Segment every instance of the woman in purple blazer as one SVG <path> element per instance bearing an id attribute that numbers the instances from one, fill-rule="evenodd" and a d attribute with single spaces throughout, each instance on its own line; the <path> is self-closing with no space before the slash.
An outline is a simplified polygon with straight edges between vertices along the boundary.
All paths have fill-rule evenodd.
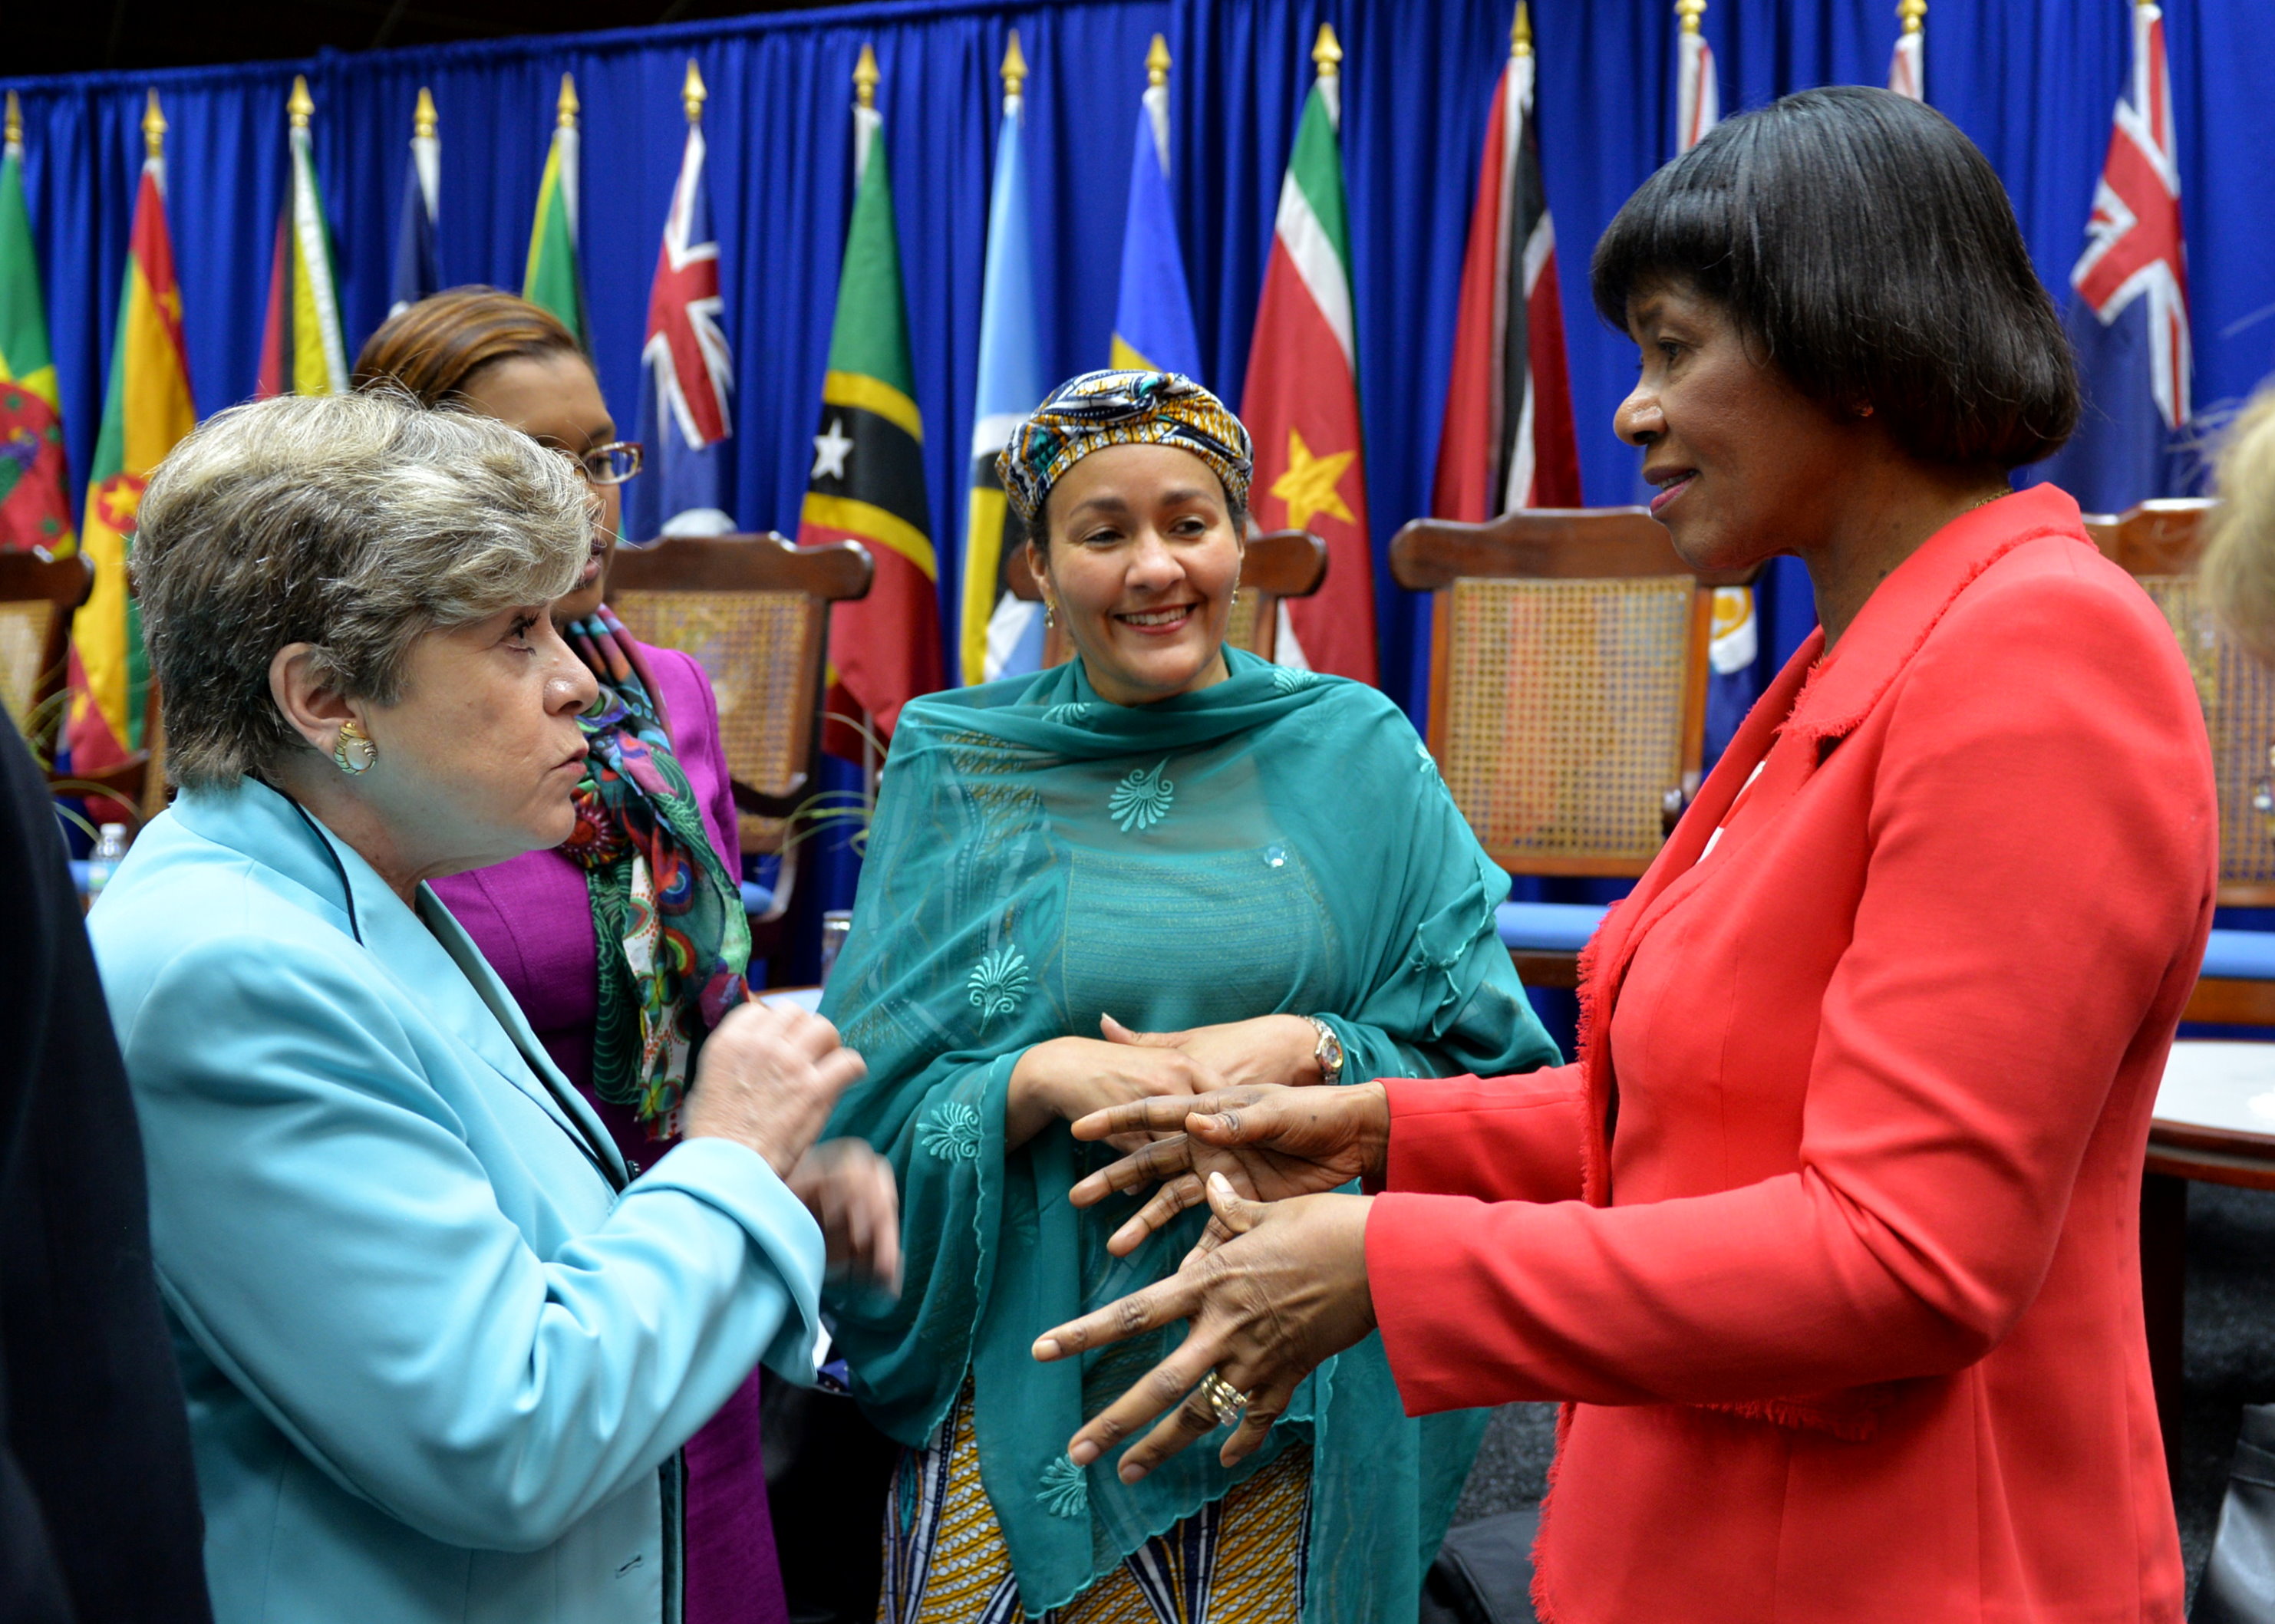
<path id="1" fill-rule="evenodd" d="M 640 447 L 619 439 L 591 364 L 569 330 L 546 310 L 493 288 L 448 290 L 401 310 L 374 333 L 357 359 L 358 387 L 401 387 L 428 406 L 468 410 L 507 422 L 580 466 L 596 504 L 591 557 L 572 592 L 553 603 L 552 618 L 598 679 L 601 699 L 579 719 L 593 751 L 577 794 L 578 827 L 563 845 L 434 881 L 434 888 L 512 993 L 552 1059 L 594 1106 L 634 1171 L 660 1157 L 676 1134 L 679 1102 L 705 1032 L 747 994 L 748 924 L 741 905 L 738 835 L 714 694 L 702 668 L 687 654 L 636 642 L 601 601 L 620 518 L 620 486 L 640 469 Z M 760 1460 L 760 1382 L 756 1372 L 685 1447 L 685 1624 L 780 1624 L 787 1616 Z M 888 1282 L 898 1273 L 890 1171 L 860 1141 L 816 1147 L 789 1181 L 836 1239 Z"/>

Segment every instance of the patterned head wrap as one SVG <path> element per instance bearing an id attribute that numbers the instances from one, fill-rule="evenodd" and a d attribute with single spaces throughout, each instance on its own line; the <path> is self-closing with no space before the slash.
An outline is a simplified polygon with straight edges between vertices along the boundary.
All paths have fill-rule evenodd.
<path id="1" fill-rule="evenodd" d="M 1032 532 L 1051 487 L 1081 458 L 1117 444 L 1167 444 L 1197 456 L 1215 472 L 1232 506 L 1245 509 L 1252 467 L 1251 439 L 1242 422 L 1211 392 L 1182 374 L 1111 369 L 1087 373 L 1060 386 L 1018 426 L 996 462 L 999 477 L 1009 501 Z"/>

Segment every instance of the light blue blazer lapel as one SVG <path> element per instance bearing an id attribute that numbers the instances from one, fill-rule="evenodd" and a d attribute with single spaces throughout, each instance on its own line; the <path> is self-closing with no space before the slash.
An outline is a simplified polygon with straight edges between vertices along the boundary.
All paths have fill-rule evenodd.
<path id="1" fill-rule="evenodd" d="M 473 941 L 432 890 L 422 883 L 419 891 L 419 913 L 429 938 L 454 963 L 524 1065 L 518 1070 L 508 1069 L 486 1049 L 484 1058 L 554 1112 L 555 1116 L 601 1150 L 619 1180 L 630 1175 L 613 1137 L 590 1105 L 558 1069 L 526 1021 L 525 1015 Z"/>
<path id="2" fill-rule="evenodd" d="M 358 852 L 314 817 L 268 786 L 246 780 L 226 810 L 227 834 L 253 835 L 254 845 L 232 838 L 227 843 L 252 851 L 313 892 L 344 928 L 350 929 L 426 1016 L 548 1114 L 564 1132 L 603 1159 L 612 1181 L 621 1186 L 629 1175 L 612 1137 L 547 1055 L 515 1001 L 463 930 L 427 887 L 419 887 L 420 913 L 413 913 Z M 299 862 L 285 857 L 279 842 L 299 849 Z"/>

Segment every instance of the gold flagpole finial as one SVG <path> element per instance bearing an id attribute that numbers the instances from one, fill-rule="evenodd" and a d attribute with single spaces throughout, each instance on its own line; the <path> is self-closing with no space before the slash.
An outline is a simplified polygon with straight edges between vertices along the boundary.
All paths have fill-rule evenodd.
<path id="1" fill-rule="evenodd" d="M 1016 28 L 1010 31 L 1000 72 L 1007 96 L 1021 95 L 1024 79 L 1029 75 L 1029 68 L 1021 49 L 1018 34 Z"/>
<path id="2" fill-rule="evenodd" d="M 1511 57 L 1530 57 L 1532 53 L 1532 33 L 1526 0 L 1519 0 L 1515 11 L 1511 32 Z"/>
<path id="3" fill-rule="evenodd" d="M 1164 35 L 1158 33 L 1153 37 L 1144 62 L 1147 72 L 1149 87 L 1166 86 L 1172 61 Z"/>
<path id="4" fill-rule="evenodd" d="M 694 59 L 690 57 L 681 94 L 687 121 L 692 125 L 699 123 L 704 104 L 707 98 L 707 91 Z"/>
<path id="5" fill-rule="evenodd" d="M 1322 21 L 1311 54 L 1318 73 L 1322 76 L 1339 76 L 1339 65 L 1343 58 L 1343 53 L 1332 26 Z"/>
<path id="6" fill-rule="evenodd" d="M 428 88 L 422 87 L 419 91 L 414 111 L 414 136 L 419 139 L 433 139 L 438 134 L 439 120 L 435 104 Z"/>
<path id="7" fill-rule="evenodd" d="M 169 126 L 162 113 L 156 90 L 153 87 L 148 90 L 146 110 L 141 125 L 147 156 L 152 159 L 162 159 L 164 133 Z"/>
<path id="8" fill-rule="evenodd" d="M 556 102 L 556 124 L 559 128 L 576 129 L 580 106 L 574 86 L 572 74 L 564 72 L 562 77 L 560 92 Z"/>
<path id="9" fill-rule="evenodd" d="M 1700 31 L 1700 19 L 1706 9 L 1706 0 L 1675 0 L 1675 11 L 1680 19 L 1680 32 L 1687 35 L 1697 35 Z"/>
<path id="10" fill-rule="evenodd" d="M 1922 32 L 1924 19 L 1928 8 L 1926 0 L 1901 0 L 1897 9 L 1901 24 L 1901 32 L 1906 34 L 1916 34 Z"/>
<path id="11" fill-rule="evenodd" d="M 4 143 L 11 147 L 20 147 L 23 140 L 23 122 L 20 103 L 17 94 L 13 89 L 6 93 L 4 116 Z"/>
<path id="12" fill-rule="evenodd" d="M 305 76 L 296 74 L 287 106 L 291 129 L 306 130 L 308 126 L 314 105 L 309 93 Z"/>
<path id="13" fill-rule="evenodd" d="M 870 43 L 864 42 L 852 77 L 856 90 L 858 105 L 865 109 L 873 109 L 875 104 L 875 92 L 881 77 L 873 49 Z"/>

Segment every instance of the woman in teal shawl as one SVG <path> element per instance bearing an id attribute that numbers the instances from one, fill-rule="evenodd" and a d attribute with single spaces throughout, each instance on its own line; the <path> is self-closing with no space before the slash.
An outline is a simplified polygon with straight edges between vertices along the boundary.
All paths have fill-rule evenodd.
<path id="1" fill-rule="evenodd" d="M 1053 615 L 1062 618 L 1078 656 L 1061 668 L 924 699 L 903 709 L 891 746 L 851 933 L 823 1004 L 871 1071 L 843 1100 L 829 1132 L 865 1137 L 894 1163 L 905 1212 L 903 1295 L 840 1303 L 835 1329 L 866 1413 L 908 1448 L 888 1507 L 885 1620 L 894 1624 L 1045 1617 L 1058 1624 L 1245 1624 L 1409 1620 L 1483 1430 L 1482 1413 L 1408 1421 L 1374 1338 L 1319 1367 L 1260 1449 L 1229 1469 L 1194 1449 L 1135 1484 L 1067 1460 L 1064 1440 L 1169 1346 L 1141 1337 L 1094 1359 L 1036 1363 L 1036 1334 L 1173 1272 L 1202 1228 L 1198 1211 L 1118 1257 L 1107 1242 L 1134 1201 L 1077 1211 L 1069 1188 L 1115 1152 L 1073 1141 L 1064 1122 L 1107 1103 L 1242 1082 L 1319 1083 L 1512 1071 L 1556 1061 L 1493 929 L 1508 881 L 1475 841 L 1409 721 L 1378 691 L 1222 648 L 1246 522 L 1248 434 L 1212 395 L 1176 374 L 1109 371 L 1071 381 L 1024 422 L 999 464 Z"/>

